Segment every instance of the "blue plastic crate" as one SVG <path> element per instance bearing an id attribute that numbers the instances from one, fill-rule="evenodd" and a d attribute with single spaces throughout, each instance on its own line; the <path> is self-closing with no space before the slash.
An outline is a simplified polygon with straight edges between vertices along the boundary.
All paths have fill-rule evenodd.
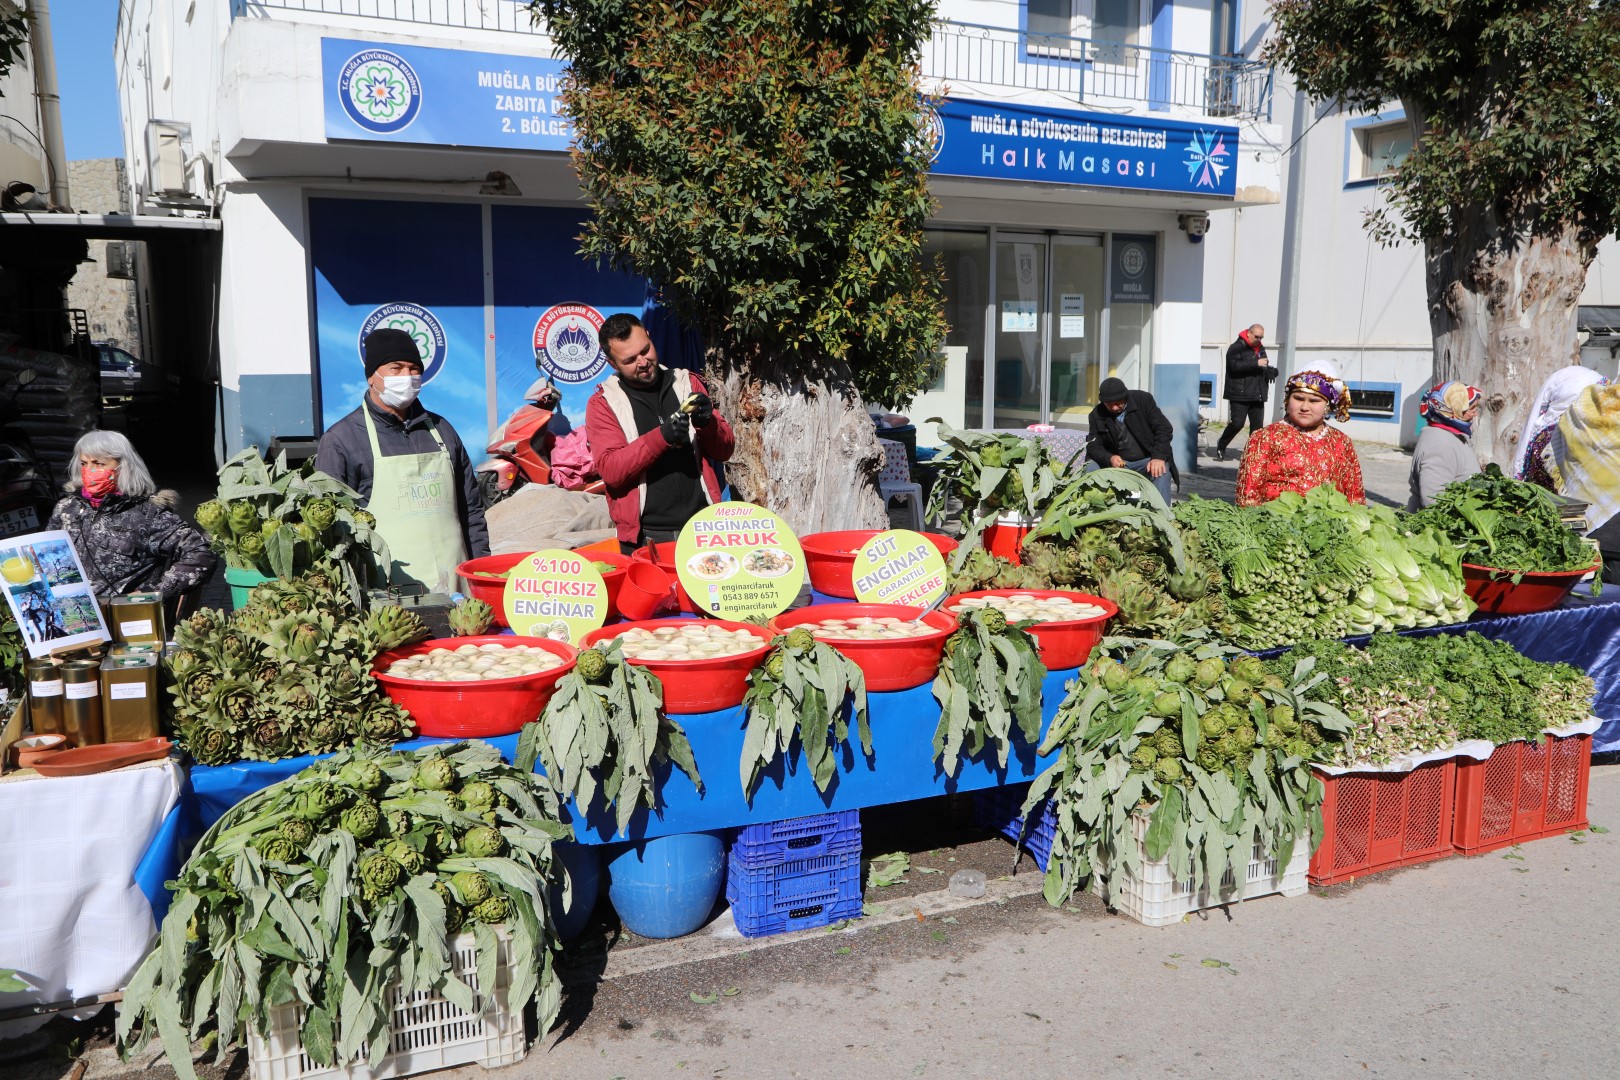
<path id="1" fill-rule="evenodd" d="M 751 866 L 734 860 L 729 863 L 726 894 L 737 927 L 746 937 L 758 937 L 829 925 L 840 920 L 859 916 L 862 908 L 861 887 L 861 852 L 857 850 L 765 866 Z"/>
<path id="2" fill-rule="evenodd" d="M 730 852 L 730 860 L 734 864 L 740 861 L 752 867 L 791 861 L 797 861 L 851 851 L 860 852 L 862 842 L 859 810 L 847 810 L 747 826 L 738 830 Z"/>
<path id="3" fill-rule="evenodd" d="M 975 804 L 975 825 L 998 833 L 1028 851 L 1039 870 L 1046 871 L 1055 838 L 1056 822 L 1050 799 L 1043 800 L 1029 830 L 1020 837 L 1024 824 L 1021 808 L 1030 786 L 1026 783 L 985 790 L 978 793 Z"/>

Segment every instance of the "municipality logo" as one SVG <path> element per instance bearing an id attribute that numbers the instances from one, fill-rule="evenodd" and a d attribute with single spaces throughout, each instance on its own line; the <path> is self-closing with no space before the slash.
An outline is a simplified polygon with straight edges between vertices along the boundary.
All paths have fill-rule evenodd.
<path id="1" fill-rule="evenodd" d="M 607 358 L 600 344 L 599 333 L 604 321 L 602 314 L 590 305 L 570 302 L 552 306 L 543 313 L 535 324 L 533 342 L 537 366 L 562 382 L 577 384 L 594 379 L 606 366 Z"/>
<path id="2" fill-rule="evenodd" d="M 337 89 L 345 112 L 361 129 L 378 134 L 393 134 L 404 130 L 415 120 L 421 108 L 422 92 L 417 74 L 408 62 L 398 54 L 384 49 L 366 49 L 351 57 L 340 71 Z"/>
<path id="3" fill-rule="evenodd" d="M 1225 134 L 1211 133 L 1199 130 L 1191 138 L 1186 149 L 1187 157 L 1183 163 L 1188 168 L 1189 180 L 1193 180 L 1195 188 L 1207 186 L 1217 188 L 1226 170 L 1231 167 Z"/>
<path id="4" fill-rule="evenodd" d="M 443 367 L 447 353 L 445 332 L 441 323 L 431 311 L 417 304 L 406 302 L 394 302 L 377 307 L 363 321 L 356 346 L 363 362 L 364 356 L 364 340 L 374 330 L 383 328 L 400 329 L 415 341 L 423 367 L 422 385 L 430 383 Z"/>

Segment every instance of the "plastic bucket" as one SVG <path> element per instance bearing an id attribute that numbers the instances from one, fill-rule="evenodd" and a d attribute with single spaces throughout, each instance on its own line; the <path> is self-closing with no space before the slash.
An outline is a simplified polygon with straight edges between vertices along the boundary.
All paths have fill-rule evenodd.
<path id="1" fill-rule="evenodd" d="M 373 675 L 389 696 L 412 716 L 422 736 L 445 738 L 484 737 L 515 733 L 540 715 L 562 677 L 574 668 L 578 652 L 568 644 L 542 638 L 505 635 L 488 635 L 431 640 L 383 654 L 373 662 Z M 537 674 L 510 678 L 456 682 L 432 682 L 387 675 L 386 668 L 396 660 L 440 648 L 455 649 L 465 645 L 535 645 L 563 658 L 563 665 Z"/>
<path id="2" fill-rule="evenodd" d="M 639 621 L 651 618 L 667 600 L 674 580 L 669 574 L 659 567 L 645 560 L 631 559 L 621 580 L 617 606 L 619 612 L 626 620 Z"/>
<path id="3" fill-rule="evenodd" d="M 895 691 L 909 689 L 929 683 L 937 673 L 947 639 L 957 626 L 957 617 L 951 613 L 933 610 L 923 618 L 936 632 L 916 637 L 884 640 L 822 640 L 855 662 L 863 670 L 868 691 Z M 784 634 L 797 625 L 828 619 L 847 619 L 857 617 L 881 617 L 914 618 L 921 609 L 913 606 L 882 604 L 829 604 L 812 606 L 781 614 L 771 621 L 770 626 L 775 632 Z"/>
<path id="4" fill-rule="evenodd" d="M 631 660 L 627 661 L 645 667 L 657 675 L 663 685 L 665 713 L 688 714 L 718 711 L 739 705 L 747 692 L 747 675 L 764 657 L 773 635 L 765 628 L 744 623 L 719 620 L 704 620 L 704 624 L 751 632 L 760 639 L 758 649 L 731 656 L 690 660 Z M 591 631 L 581 641 L 581 648 L 587 648 L 638 627 L 653 630 L 666 626 L 693 626 L 692 621 L 682 618 L 621 623 Z"/>
<path id="5" fill-rule="evenodd" d="M 552 846 L 554 865 L 559 865 L 566 874 L 570 889 L 568 904 L 564 906 L 562 884 L 560 880 L 551 884 L 550 895 L 552 912 L 560 938 L 566 941 L 578 937 L 588 923 L 600 891 L 601 850 L 599 846 L 560 841 Z"/>
<path id="6" fill-rule="evenodd" d="M 703 613 L 687 594 L 684 588 L 680 585 L 676 568 L 676 542 L 666 542 L 639 548 L 632 554 L 633 559 L 650 562 L 664 570 L 671 580 L 673 596 L 681 611 L 688 614 L 699 614 Z"/>
<path id="7" fill-rule="evenodd" d="M 951 597 L 942 603 L 942 610 L 956 611 L 962 599 L 971 597 L 1004 596 L 1062 597 L 1081 602 L 1094 604 L 1105 609 L 1106 614 L 1094 618 L 1034 624 L 1028 630 L 1036 640 L 1043 664 L 1050 670 L 1079 667 L 1087 661 L 1090 652 L 1103 637 L 1109 620 L 1119 612 L 1117 606 L 1104 598 L 1075 591 L 1027 589 L 970 591 Z"/>
<path id="8" fill-rule="evenodd" d="M 723 830 L 666 836 L 629 844 L 617 849 L 607 860 L 608 895 L 624 926 L 640 937 L 663 939 L 683 936 L 700 928 L 711 915 L 725 883 L 727 846 Z"/>
<path id="9" fill-rule="evenodd" d="M 982 536 L 982 546 L 993 555 L 1007 559 L 1016 565 L 1021 565 L 1021 545 L 1036 523 L 1020 515 L 1010 516 L 1005 515 L 984 529 Z"/>
<path id="10" fill-rule="evenodd" d="M 246 607 L 249 602 L 251 590 L 256 586 L 275 579 L 249 569 L 226 567 L 225 578 L 230 588 L 232 606 L 232 610 L 240 610 Z"/>
<path id="11" fill-rule="evenodd" d="M 805 556 L 809 576 L 813 590 L 824 595 L 848 599 L 856 599 L 853 583 L 853 566 L 857 551 L 880 531 L 874 529 L 816 532 L 800 538 L 800 544 Z M 947 559 L 959 545 L 957 540 L 943 534 L 923 533 Z"/>
<path id="12" fill-rule="evenodd" d="M 1504 570 L 1464 563 L 1462 567 L 1465 591 L 1475 602 L 1480 613 L 1495 615 L 1525 614 L 1546 611 L 1558 606 L 1578 582 L 1589 573 L 1602 573 L 1602 564 L 1583 570 L 1555 572 L 1523 572 L 1517 585 L 1513 580 L 1514 571 Z"/>
<path id="13" fill-rule="evenodd" d="M 486 576 L 509 571 L 533 552 L 493 555 L 471 560 L 458 565 L 457 572 L 466 584 L 469 595 L 490 605 L 494 611 L 494 626 L 509 627 L 504 608 L 505 578 Z M 609 563 L 617 569 L 602 572 L 609 608 L 607 618 L 615 617 L 617 596 L 625 576 L 624 571 L 631 561 L 627 556 L 594 552 L 576 552 L 592 562 Z"/>

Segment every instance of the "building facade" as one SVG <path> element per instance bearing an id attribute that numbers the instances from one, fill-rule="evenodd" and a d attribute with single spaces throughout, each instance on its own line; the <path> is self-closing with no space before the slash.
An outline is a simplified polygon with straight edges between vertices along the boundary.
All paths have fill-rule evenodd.
<path id="1" fill-rule="evenodd" d="M 648 308 L 647 282 L 587 265 L 574 254 L 585 210 L 567 153 L 572 131 L 558 104 L 564 64 L 524 8 L 507 0 L 416 5 L 390 0 L 270 0 L 260 3 L 135 0 L 122 6 L 115 54 L 136 209 L 219 217 L 223 230 L 216 304 L 221 452 L 287 435 L 315 435 L 358 403 L 363 382 L 357 344 L 375 326 L 400 326 L 417 338 L 427 370 L 426 400 L 474 445 L 518 404 L 539 370 L 564 387 L 563 409 L 576 422 L 605 362 L 594 333 L 605 315 Z M 944 0 L 922 61 L 935 132 L 929 250 L 944 258 L 950 332 L 933 384 L 910 405 L 912 414 L 979 428 L 1083 427 L 1100 379 L 1112 374 L 1155 392 L 1181 428 L 1176 456 L 1192 464 L 1205 288 L 1204 224 L 1212 212 L 1279 202 L 1279 168 L 1262 153 L 1282 137 L 1271 117 L 1271 73 L 1240 35 L 1237 0 Z"/>

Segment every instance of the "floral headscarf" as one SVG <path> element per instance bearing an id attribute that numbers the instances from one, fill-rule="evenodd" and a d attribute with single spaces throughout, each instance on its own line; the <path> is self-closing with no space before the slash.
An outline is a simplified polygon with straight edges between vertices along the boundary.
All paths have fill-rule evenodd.
<path id="1" fill-rule="evenodd" d="M 1419 403 L 1419 412 L 1427 421 L 1438 426 L 1450 428 L 1466 436 L 1471 434 L 1471 424 L 1461 418 L 1477 404 L 1482 392 L 1477 388 L 1457 380 L 1452 380 L 1435 386 L 1425 394 Z"/>
<path id="2" fill-rule="evenodd" d="M 1333 416 L 1342 422 L 1348 419 L 1351 402 L 1351 395 L 1344 381 L 1332 365 L 1325 362 L 1315 362 L 1310 368 L 1297 372 L 1289 377 L 1285 385 L 1285 396 L 1296 390 L 1312 393 L 1325 399 Z"/>

